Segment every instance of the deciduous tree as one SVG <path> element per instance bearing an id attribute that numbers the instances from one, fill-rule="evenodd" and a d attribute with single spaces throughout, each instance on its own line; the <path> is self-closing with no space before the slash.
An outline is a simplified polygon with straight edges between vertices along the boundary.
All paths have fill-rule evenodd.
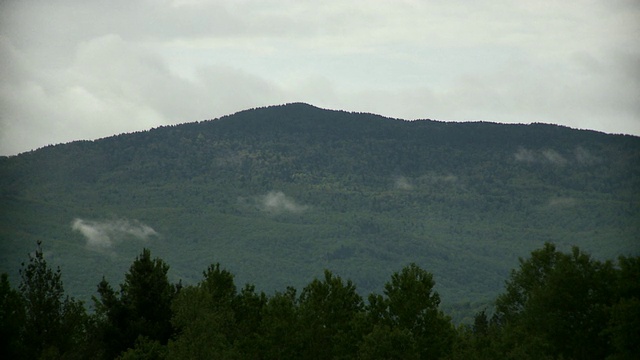
<path id="1" fill-rule="evenodd" d="M 505 293 L 499 296 L 496 302 L 496 318 L 504 327 L 504 337 L 507 341 L 507 345 L 513 353 L 527 353 L 536 356 L 560 356 L 577 359 L 603 359 L 609 352 L 609 340 L 601 334 L 608 322 L 608 309 L 613 300 L 614 268 L 610 262 L 601 262 L 593 259 L 575 247 L 570 254 L 559 252 L 553 244 L 547 243 L 542 249 L 534 251 L 529 259 L 520 259 L 520 268 L 513 271 L 507 284 Z"/>

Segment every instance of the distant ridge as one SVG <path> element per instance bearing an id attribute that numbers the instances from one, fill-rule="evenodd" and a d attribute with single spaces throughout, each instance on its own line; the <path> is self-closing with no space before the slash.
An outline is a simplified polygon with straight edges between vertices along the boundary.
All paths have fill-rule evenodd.
<path id="1" fill-rule="evenodd" d="M 599 259 L 640 253 L 640 138 L 541 124 L 530 125 L 393 119 L 377 115 L 322 109 L 302 102 L 242 111 L 216 119 L 155 128 L 150 130 L 48 147 L 0 160 L 0 270 L 16 276 L 20 263 L 38 240 L 42 240 L 53 264 L 62 267 L 67 289 L 87 300 L 104 274 L 115 283 L 143 246 L 172 265 L 170 275 L 187 283 L 197 281 L 203 268 L 218 261 L 238 276 L 238 284 L 250 280 L 272 292 L 304 284 L 327 268 L 355 282 L 363 293 L 380 290 L 388 275 L 412 261 L 432 273 L 444 303 L 463 319 L 486 305 L 502 287 L 509 270 L 517 266 L 517 259 L 549 240 L 564 250 L 575 244 Z"/>

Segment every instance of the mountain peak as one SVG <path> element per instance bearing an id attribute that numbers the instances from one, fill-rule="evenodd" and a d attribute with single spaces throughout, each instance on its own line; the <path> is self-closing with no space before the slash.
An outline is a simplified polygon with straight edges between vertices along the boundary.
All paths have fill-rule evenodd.
<path id="1" fill-rule="evenodd" d="M 389 272 L 413 261 L 433 273 L 444 302 L 492 298 L 517 260 L 548 240 L 565 247 L 577 245 L 601 259 L 637 252 L 637 220 L 640 215 L 640 139 L 548 126 L 507 125 L 491 123 L 451 123 L 422 120 L 402 121 L 376 115 L 322 109 L 302 102 L 242 111 L 219 119 L 158 128 L 153 130 L 55 146 L 10 158 L 0 158 L 0 271 L 9 272 L 19 268 L 20 254 L 29 253 L 34 238 L 48 240 L 71 282 L 91 293 L 102 275 L 118 276 L 117 260 L 123 267 L 145 245 L 171 263 L 176 277 L 193 280 L 211 263 L 220 262 L 236 273 L 241 281 L 252 280 L 274 292 L 288 285 L 299 286 L 328 268 L 354 280 L 364 293 L 381 289 Z M 98 227 L 101 240 L 109 240 L 108 256 L 93 249 L 83 234 L 71 229 L 76 218 Z M 159 235 L 137 242 L 129 224 L 143 224 Z M 95 274 L 85 270 L 100 265 Z"/>

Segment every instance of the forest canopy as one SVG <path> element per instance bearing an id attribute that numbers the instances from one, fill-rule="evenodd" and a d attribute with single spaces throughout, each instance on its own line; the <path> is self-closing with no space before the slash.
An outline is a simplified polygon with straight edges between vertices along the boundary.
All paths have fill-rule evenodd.
<path id="1" fill-rule="evenodd" d="M 633 359 L 640 351 L 640 282 L 640 257 L 621 257 L 614 261 L 599 261 L 575 247 L 569 252 L 561 252 L 550 242 L 519 261 L 519 268 L 513 269 L 494 305 L 476 314 L 473 324 L 455 327 L 449 316 L 440 309 L 440 295 L 434 290 L 435 280 L 432 274 L 413 263 L 391 274 L 381 294 L 371 293 L 366 300 L 359 294 L 354 283 L 327 270 L 300 290 L 290 286 L 270 295 L 256 291 L 252 284 L 237 287 L 232 273 L 217 263 L 208 266 L 197 284 L 187 286 L 170 282 L 167 276 L 169 265 L 145 248 L 133 262 L 120 285 L 115 287 L 105 278 L 98 284 L 92 305 L 88 306 L 65 294 L 60 269 L 53 270 L 47 263 L 39 241 L 37 247 L 20 269 L 20 284 L 14 288 L 4 273 L 0 280 L 0 357 L 15 359 L 59 358 L 136 359 L 492 359 Z"/>

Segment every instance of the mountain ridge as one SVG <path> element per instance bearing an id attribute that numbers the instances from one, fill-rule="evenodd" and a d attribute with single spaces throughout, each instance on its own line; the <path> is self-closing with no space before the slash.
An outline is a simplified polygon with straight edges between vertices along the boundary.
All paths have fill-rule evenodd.
<path id="1" fill-rule="evenodd" d="M 596 136 L 601 135 L 631 138 L 638 138 L 638 136 L 629 134 L 617 133 L 610 133 L 594 130 L 573 128 L 569 126 L 538 122 L 528 123 L 501 123 L 490 121 L 479 120 L 465 121 L 453 121 L 437 120 L 425 118 L 415 119 L 406 119 L 389 117 L 367 112 L 351 112 L 343 110 L 336 110 L 317 107 L 308 103 L 298 102 L 274 105 L 243 110 L 213 119 L 195 121 L 169 125 L 163 125 L 145 130 L 116 134 L 91 140 L 75 140 L 63 143 L 47 145 L 42 147 L 14 155 L 0 156 L 0 159 L 5 158 L 11 158 L 47 149 L 74 144 L 100 142 L 119 137 L 136 136 L 147 133 L 156 131 L 160 131 L 177 127 L 194 126 L 223 121 L 229 118 L 237 118 L 246 114 L 256 114 L 256 112 L 268 111 L 276 109 L 286 108 L 288 110 L 307 110 L 311 109 L 317 112 L 330 112 L 351 115 L 362 115 L 375 117 L 381 120 L 392 120 L 404 123 L 421 123 L 421 125 L 448 125 L 452 126 L 478 125 L 518 127 L 524 127 L 528 129 L 543 129 L 547 133 L 554 131 L 556 132 L 569 130 L 590 133 Z"/>
<path id="2" fill-rule="evenodd" d="M 399 120 L 376 115 L 322 109 L 299 103 L 241 111 L 218 119 L 162 127 L 90 141 L 73 142 L 0 159 L 0 196 L 4 203 L 0 216 L 1 271 L 15 274 L 19 261 L 38 239 L 51 246 L 51 255 L 61 265 L 74 294 L 90 295 L 101 275 L 118 276 L 144 245 L 171 264 L 173 277 L 189 282 L 198 280 L 200 270 L 217 261 L 231 269 L 242 280 L 263 284 L 268 291 L 283 290 L 286 285 L 300 286 L 327 268 L 355 281 L 364 293 L 379 289 L 388 274 L 413 261 L 432 272 L 445 303 L 476 308 L 494 297 L 518 259 L 548 240 L 563 248 L 577 245 L 601 259 L 639 252 L 640 184 L 640 138 L 541 124 L 452 123 L 429 120 Z M 95 231 L 111 243 L 104 248 L 95 249 L 82 229 Z M 143 237 L 145 225 L 154 230 Z"/>

